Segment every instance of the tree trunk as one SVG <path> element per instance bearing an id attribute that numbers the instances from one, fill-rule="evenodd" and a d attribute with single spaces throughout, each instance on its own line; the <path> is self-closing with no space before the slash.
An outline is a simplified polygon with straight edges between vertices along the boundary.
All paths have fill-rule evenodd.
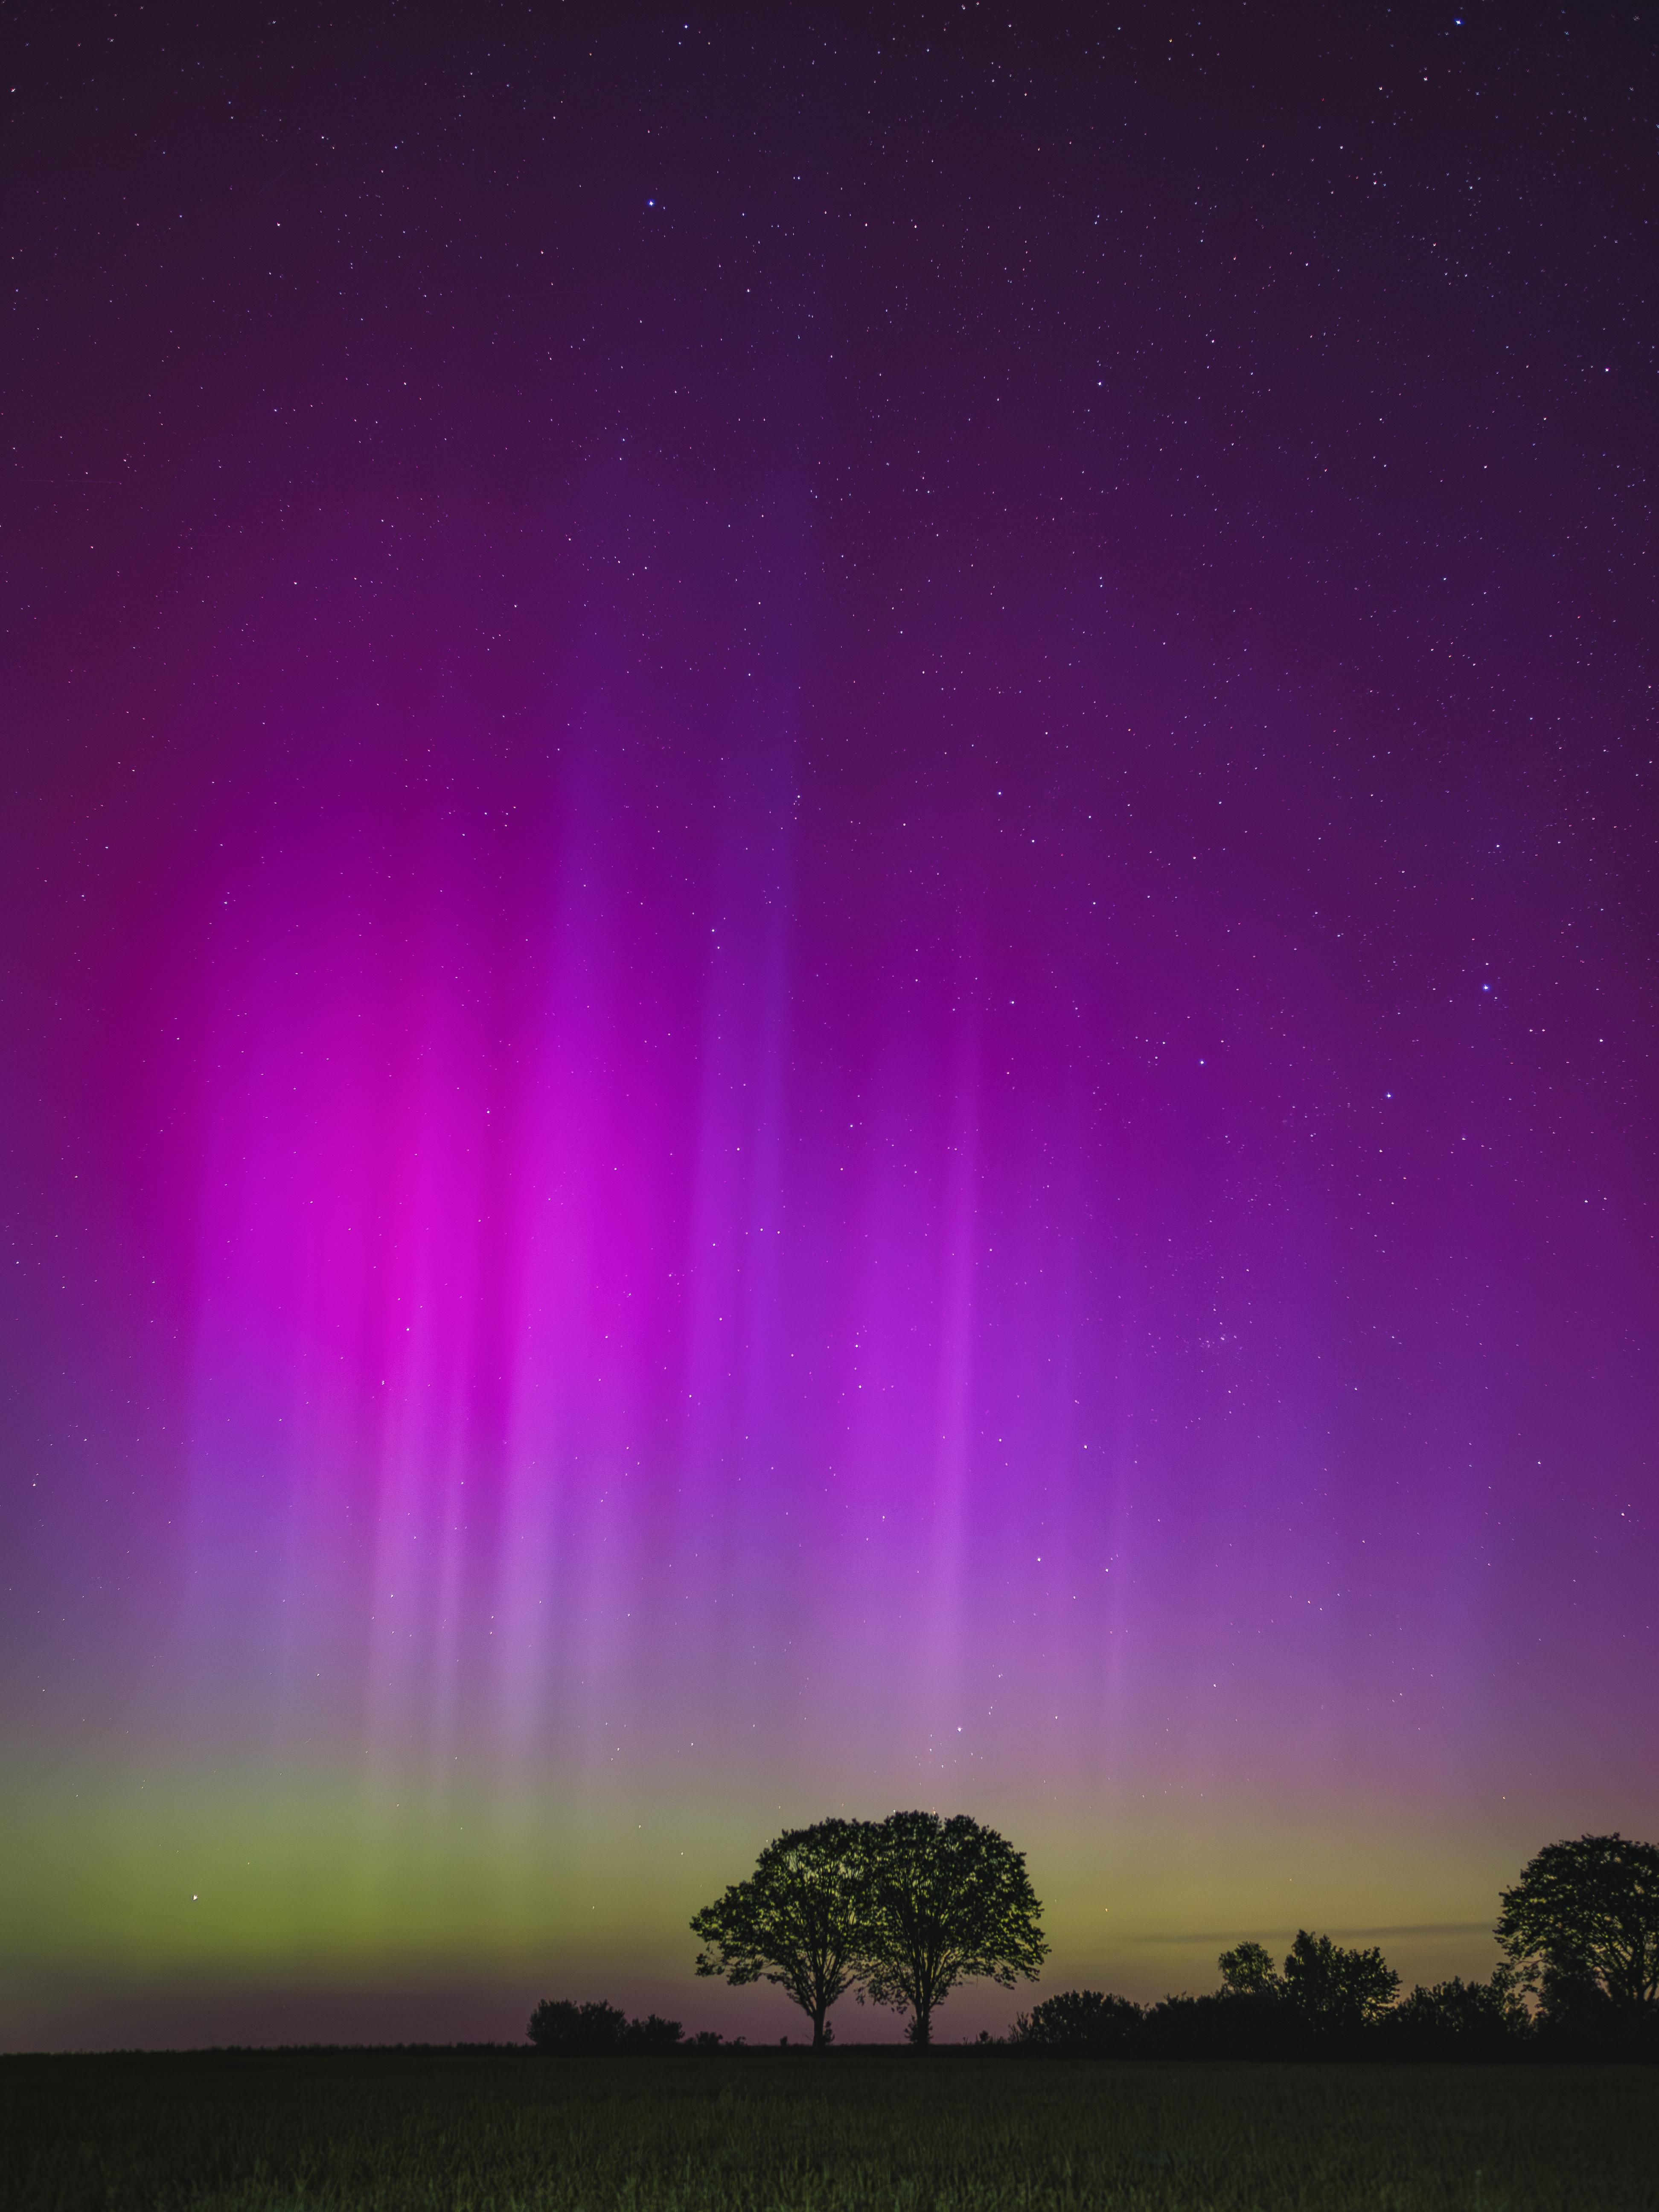
<path id="1" fill-rule="evenodd" d="M 931 2041 L 931 2005 L 918 2004 L 915 2010 L 912 2039 L 915 2047 L 920 2049 L 929 2048 Z"/>
<path id="2" fill-rule="evenodd" d="M 821 2003 L 815 2008 L 812 2015 L 812 2049 L 820 2051 L 825 2048 L 825 2006 Z"/>

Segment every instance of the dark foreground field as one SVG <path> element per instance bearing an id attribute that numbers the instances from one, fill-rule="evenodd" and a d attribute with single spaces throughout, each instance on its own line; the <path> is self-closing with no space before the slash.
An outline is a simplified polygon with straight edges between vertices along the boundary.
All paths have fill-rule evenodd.
<path id="1" fill-rule="evenodd" d="M 527 2208 L 738 2212 L 774 2208 L 1145 2208 L 1171 2211 L 1362 2208 L 1650 2211 L 1659 2200 L 1659 2069 L 1617 2068 L 1253 2067 L 1023 2061 L 996 2053 L 894 2051 L 599 2061 L 494 2056 L 215 2054 L 0 2059 L 0 2203 L 33 2212 L 258 2211 Z"/>

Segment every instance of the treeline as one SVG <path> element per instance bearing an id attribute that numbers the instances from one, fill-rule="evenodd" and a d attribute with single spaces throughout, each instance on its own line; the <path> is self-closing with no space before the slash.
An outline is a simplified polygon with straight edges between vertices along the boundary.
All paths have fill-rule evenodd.
<path id="1" fill-rule="evenodd" d="M 1293 2059 L 1350 2057 L 1499 2060 L 1556 2044 L 1523 1998 L 1515 1968 L 1501 1964 L 1487 1983 L 1456 1978 L 1398 1997 L 1399 1978 L 1376 1949 L 1347 1949 L 1325 1936 L 1300 1931 L 1280 1971 L 1261 1945 L 1247 1942 L 1221 1955 L 1222 1987 L 1213 1993 L 1170 1996 L 1146 2006 L 1110 1993 L 1084 1990 L 1060 1993 L 1018 2017 L 1006 2041 L 1019 2049 L 1061 2056 L 1103 2057 Z"/>
<path id="2" fill-rule="evenodd" d="M 1659 1848 L 1613 1833 L 1547 1845 L 1501 1894 L 1493 1933 L 1504 1955 L 1486 1982 L 1454 1978 L 1400 1995 L 1400 1978 L 1376 1948 L 1349 1948 L 1302 1930 L 1279 1967 L 1261 1944 L 1247 1941 L 1219 1955 L 1220 1989 L 1208 1994 L 1171 1996 L 1146 2007 L 1108 1992 L 1071 1990 L 1018 2016 L 1006 2040 L 1029 2051 L 1105 2057 L 1302 2058 L 1335 2056 L 1495 2061 L 1516 2057 L 1659 2057 Z"/>
<path id="3" fill-rule="evenodd" d="M 1526 2055 L 1659 2057 L 1659 1847 L 1613 1833 L 1547 1844 L 1501 1894 L 1493 1932 L 1504 1957 L 1486 1982 L 1453 1979 L 1400 1995 L 1400 1978 L 1376 1948 L 1352 1948 L 1302 1929 L 1280 1966 L 1259 1942 L 1243 1942 L 1219 1956 L 1220 1988 L 1144 2005 L 1103 1990 L 1068 1990 L 1019 2014 L 1006 2039 L 978 2039 L 1035 2054 L 1153 2058 L 1386 2057 L 1492 2060 Z M 693 1917 L 697 1974 L 777 1985 L 808 2017 L 815 2050 L 834 2040 L 828 2012 L 847 1993 L 901 2011 L 912 2045 L 928 2045 L 936 2008 L 965 1979 L 1034 1980 L 1048 1949 L 1022 1853 L 969 1817 L 902 1811 L 878 1822 L 830 1820 L 781 1835 L 761 1851 L 753 1873 Z M 609 2003 L 547 2001 L 536 2008 L 528 2032 L 538 2048 L 563 2055 L 623 2055 L 735 2047 L 708 2032 L 687 2041 L 678 2021 L 629 2019 Z"/>

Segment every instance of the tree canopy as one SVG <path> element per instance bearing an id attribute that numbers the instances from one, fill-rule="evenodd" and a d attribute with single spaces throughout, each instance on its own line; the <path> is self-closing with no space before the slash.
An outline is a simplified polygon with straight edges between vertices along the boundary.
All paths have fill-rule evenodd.
<path id="1" fill-rule="evenodd" d="M 1279 1997 L 1284 1994 L 1284 1982 L 1269 1953 L 1260 1942 L 1247 1941 L 1220 1954 L 1218 1963 L 1225 1994 L 1243 1998 Z"/>
<path id="2" fill-rule="evenodd" d="M 1040 1930 L 1041 1907 L 1026 1875 L 1024 1856 L 1000 1835 L 963 1814 L 944 1820 L 934 1812 L 895 1812 L 876 1827 L 872 1840 L 868 1925 L 863 1936 L 862 1986 L 874 2002 L 910 2013 L 908 2037 L 920 2047 L 930 2043 L 933 2011 L 960 1981 L 980 1977 L 1012 1988 L 1018 1977 L 1035 1978 L 1049 1948 Z"/>
<path id="3" fill-rule="evenodd" d="M 1487 1982 L 1466 1981 L 1459 1976 L 1426 1988 L 1419 1984 L 1395 2008 L 1389 2024 L 1396 2046 L 1413 2054 L 1431 2057 L 1500 2058 L 1523 2046 L 1533 2026 L 1519 1990 L 1516 1968 L 1501 1962 Z"/>
<path id="4" fill-rule="evenodd" d="M 821 2050 L 832 2038 L 826 2015 L 837 1999 L 860 1978 L 861 1945 L 867 1934 L 872 1829 L 868 1823 L 829 1818 L 811 1826 L 785 1832 L 763 1849 L 752 1875 L 695 1915 L 690 1929 L 708 1948 L 696 1956 L 698 1975 L 723 1978 L 735 1986 L 764 1979 L 781 1987 L 812 2022 L 812 2046 Z"/>
<path id="5" fill-rule="evenodd" d="M 1528 1863 L 1516 1884 L 1501 1892 L 1496 1936 L 1512 1961 L 1541 1992 L 1547 2012 L 1568 2013 L 1581 2006 L 1586 1996 L 1601 2001 L 1622 2027 L 1638 2028 L 1659 2011 L 1659 1846 L 1626 1838 L 1616 1832 L 1547 1844 Z"/>
<path id="6" fill-rule="evenodd" d="M 1339 1946 L 1328 1936 L 1315 1936 L 1299 1929 L 1284 1966 L 1285 1993 L 1304 2026 L 1317 2036 L 1331 2036 L 1350 2033 L 1375 2024 L 1393 2005 L 1401 1979 L 1376 1946 L 1363 1950 Z"/>

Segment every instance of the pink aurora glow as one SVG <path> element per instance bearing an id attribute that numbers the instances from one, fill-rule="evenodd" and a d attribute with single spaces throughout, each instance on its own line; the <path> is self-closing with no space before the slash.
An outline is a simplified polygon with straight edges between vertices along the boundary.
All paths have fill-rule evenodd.
<path id="1" fill-rule="evenodd" d="M 888 18 L 619 21 L 485 8 L 430 19 L 235 20 L 187 40 L 147 15 L 106 43 L 46 34 L 20 78 L 15 330 L 0 866 L 3 1595 L 0 1971 L 31 1990 L 0 2039 L 49 2039 L 65 1975 L 125 1977 L 62 2033 L 135 2036 L 168 1978 L 289 1977 L 294 2033 L 312 1985 L 603 1971 L 629 1944 L 641 1994 L 692 2018 L 687 1917 L 783 1820 L 916 1802 L 980 1813 L 1030 1845 L 1062 1978 L 1152 1990 L 1211 1976 L 1217 1929 L 1423 1925 L 1422 1972 L 1485 1971 L 1496 1886 L 1553 1833 L 1657 1826 L 1651 1562 L 1658 1367 L 1650 552 L 1649 148 L 1622 25 L 1299 24 L 968 11 L 946 45 Z"/>

